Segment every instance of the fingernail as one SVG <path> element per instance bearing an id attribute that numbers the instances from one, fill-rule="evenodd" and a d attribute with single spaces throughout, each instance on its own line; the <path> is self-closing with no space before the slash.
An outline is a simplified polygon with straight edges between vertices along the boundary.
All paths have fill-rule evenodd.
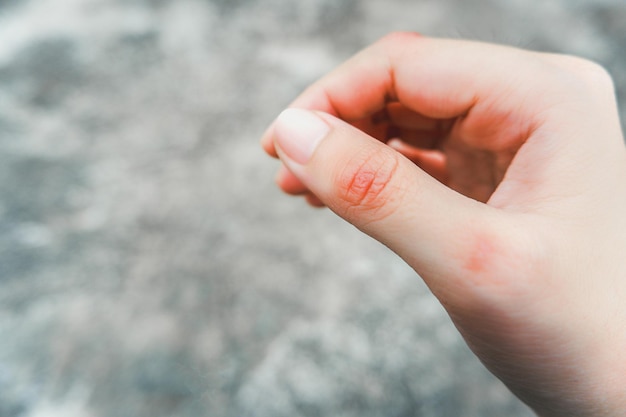
<path id="1" fill-rule="evenodd" d="M 286 156 L 295 162 L 303 165 L 307 163 L 318 145 L 321 141 L 328 133 L 330 129 L 327 123 L 311 111 L 300 109 L 286 109 L 277 117 L 274 127 L 275 140 L 277 145 Z"/>

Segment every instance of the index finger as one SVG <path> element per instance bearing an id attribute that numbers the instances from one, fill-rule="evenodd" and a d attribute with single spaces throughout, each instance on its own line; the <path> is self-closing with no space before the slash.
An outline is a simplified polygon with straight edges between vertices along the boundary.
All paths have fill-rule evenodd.
<path id="1" fill-rule="evenodd" d="M 514 111 L 522 122 L 530 119 L 521 111 L 519 96 L 528 94 L 528 89 L 519 89 L 519 81 L 532 72 L 534 86 L 541 85 L 541 80 L 537 80 L 538 68 L 545 68 L 545 62 L 534 63 L 532 57 L 536 57 L 538 62 L 540 54 L 509 47 L 468 41 L 429 38 L 413 33 L 395 33 L 387 36 L 355 56 L 307 89 L 289 106 L 326 112 L 350 122 L 373 116 L 383 110 L 388 103 L 398 101 L 408 108 L 425 117 L 436 119 L 449 119 L 467 115 L 477 106 L 490 110 L 490 118 L 497 117 L 493 112 L 496 108 L 507 121 Z M 266 134 L 263 139 L 264 148 L 272 154 L 271 134 Z M 465 123 L 471 132 L 472 124 Z M 482 123 L 476 129 L 485 129 Z"/>

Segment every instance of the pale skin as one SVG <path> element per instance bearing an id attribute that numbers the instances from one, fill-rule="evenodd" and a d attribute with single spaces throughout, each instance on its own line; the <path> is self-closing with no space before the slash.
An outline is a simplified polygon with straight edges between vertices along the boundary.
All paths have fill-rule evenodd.
<path id="1" fill-rule="evenodd" d="M 372 45 L 308 88 L 270 127 L 261 141 L 265 151 L 283 162 L 276 181 L 286 193 L 304 196 L 313 206 L 326 206 L 364 232 L 384 243 L 417 271 L 447 311 L 470 347 L 486 366 L 541 417 L 622 416 L 626 414 L 626 154 L 611 77 L 600 66 L 579 58 L 466 41 L 434 39 L 408 33 L 395 33 Z"/>

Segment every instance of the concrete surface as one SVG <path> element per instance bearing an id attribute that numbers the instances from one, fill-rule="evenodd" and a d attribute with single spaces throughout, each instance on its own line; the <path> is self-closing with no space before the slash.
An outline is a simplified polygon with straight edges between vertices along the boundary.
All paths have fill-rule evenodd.
<path id="1" fill-rule="evenodd" d="M 283 416 L 391 417 L 428 416 L 532 416 L 470 354 L 443 311 L 414 273 L 391 253 L 330 214 L 281 195 L 272 183 L 276 163 L 262 155 L 257 140 L 266 125 L 302 88 L 364 46 L 393 30 L 414 30 L 433 35 L 475 38 L 585 56 L 607 65 L 615 77 L 621 99 L 626 91 L 626 4 L 621 0 L 502 0 L 343 0 L 6 0 L 0 2 L 0 417 Z"/>

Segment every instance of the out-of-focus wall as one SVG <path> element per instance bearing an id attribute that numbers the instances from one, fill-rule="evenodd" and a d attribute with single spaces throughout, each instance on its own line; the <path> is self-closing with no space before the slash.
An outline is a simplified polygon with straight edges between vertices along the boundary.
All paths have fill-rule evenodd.
<path id="1" fill-rule="evenodd" d="M 472 357 L 442 309 L 411 270 L 387 250 L 325 211 L 316 211 L 278 193 L 272 179 L 276 164 L 261 153 L 257 140 L 267 124 L 301 89 L 360 49 L 392 30 L 415 30 L 430 35 L 473 38 L 586 56 L 607 65 L 614 75 L 621 99 L 626 91 L 626 4 L 621 0 L 477 1 L 455 0 L 309 0 L 14 0 L 0 2 L 0 417 L 319 416 L 511 416 L 532 416 Z"/>

